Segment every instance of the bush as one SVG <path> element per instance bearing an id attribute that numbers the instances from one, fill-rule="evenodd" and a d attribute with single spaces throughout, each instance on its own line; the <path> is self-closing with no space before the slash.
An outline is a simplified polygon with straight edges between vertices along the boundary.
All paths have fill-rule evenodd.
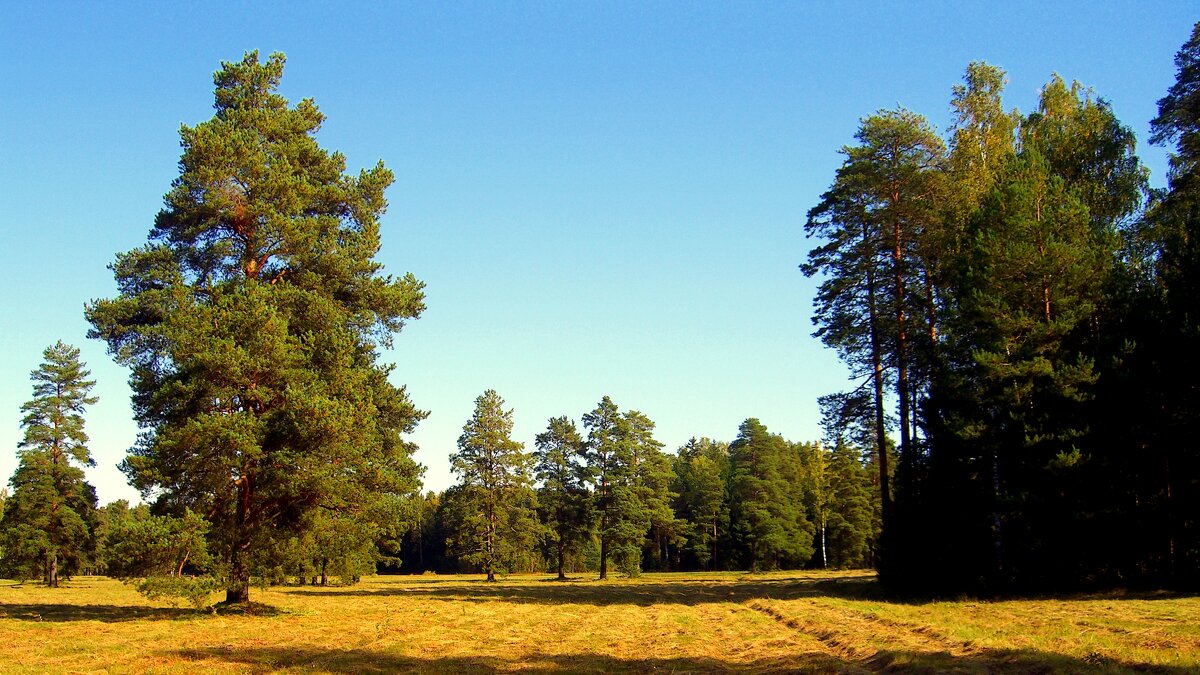
<path id="1" fill-rule="evenodd" d="M 224 588 L 222 581 L 210 576 L 193 577 L 179 576 L 151 576 L 146 578 L 126 580 L 126 583 L 132 584 L 139 593 L 152 600 L 165 600 L 176 607 L 182 601 L 186 601 L 198 611 L 209 606 L 209 598 L 212 593 Z"/>

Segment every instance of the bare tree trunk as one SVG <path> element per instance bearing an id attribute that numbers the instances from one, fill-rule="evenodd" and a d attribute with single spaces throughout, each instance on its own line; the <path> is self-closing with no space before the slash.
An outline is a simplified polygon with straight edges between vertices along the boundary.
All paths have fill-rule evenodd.
<path id="1" fill-rule="evenodd" d="M 827 531 L 827 517 L 822 513 L 821 520 L 821 538 L 822 560 L 822 564 L 823 568 L 828 568 L 827 539 L 826 533 Z"/>
<path id="2" fill-rule="evenodd" d="M 603 580 L 607 578 L 608 541 L 607 536 L 602 533 L 601 536 L 600 559 L 600 564 L 599 579 Z M 603 531 L 604 525 L 603 518 L 601 526 Z"/>
<path id="3" fill-rule="evenodd" d="M 908 341 L 906 304 L 907 300 L 906 283 L 903 268 L 903 227 L 898 219 L 893 222 L 893 250 L 892 255 L 894 286 L 894 297 L 896 316 L 896 336 L 895 357 L 897 376 L 897 396 L 899 400 L 900 436 L 900 451 L 901 463 L 911 479 L 912 460 L 910 426 L 910 412 L 908 358 Z M 898 196 L 893 198 L 898 201 Z"/>

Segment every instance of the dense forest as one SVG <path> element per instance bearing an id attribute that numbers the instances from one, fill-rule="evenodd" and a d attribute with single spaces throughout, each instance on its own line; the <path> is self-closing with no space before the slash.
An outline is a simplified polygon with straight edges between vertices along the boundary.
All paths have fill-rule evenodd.
<path id="1" fill-rule="evenodd" d="M 1178 80 L 1159 104 L 1150 140 L 1174 145 L 1167 191 L 1149 190 L 1148 175 L 1135 154 L 1135 136 L 1099 94 L 1055 75 L 1042 89 L 1037 109 L 1027 114 L 1004 108 L 1004 71 L 992 65 L 972 63 L 952 95 L 953 125 L 945 142 L 918 113 L 887 109 L 864 119 L 830 188 L 809 214 L 806 229 L 823 244 L 810 252 L 803 270 L 822 279 L 815 305 L 818 334 L 862 379 L 860 388 L 830 396 L 855 438 L 879 455 L 883 526 L 879 558 L 880 577 L 892 587 L 945 592 L 1001 592 L 1115 585 L 1194 586 L 1200 579 L 1200 464 L 1193 445 L 1200 415 L 1197 398 L 1197 252 L 1200 140 L 1200 32 L 1198 25 L 1177 57 Z M 891 432 L 898 436 L 895 467 L 886 453 Z"/>
<path id="2" fill-rule="evenodd" d="M 1136 151 L 1135 135 L 1098 92 L 1054 75 L 1030 113 L 1006 108 L 1002 68 L 973 62 L 949 98 L 954 121 L 944 137 L 914 110 L 883 110 L 862 119 L 843 162 L 803 226 L 813 246 L 800 268 L 820 284 L 814 302 L 815 335 L 843 359 L 858 386 L 821 397 L 822 438 L 788 441 L 751 417 L 725 441 L 697 437 L 669 453 L 654 436 L 654 420 L 603 395 L 593 410 L 549 419 L 530 448 L 512 438 L 514 413 L 494 389 L 480 394 L 450 460 L 459 483 L 442 492 L 423 492 L 408 433 L 424 418 L 376 351 L 425 310 L 422 281 L 385 275 L 375 257 L 392 173 L 382 164 L 349 176 L 343 155 L 320 148 L 314 137 L 325 117 L 310 99 L 293 105 L 277 93 L 285 59 L 251 53 L 215 73 L 215 117 L 183 130 L 180 169 L 144 246 L 118 255 L 112 266 L 119 295 L 86 306 L 91 332 L 130 373 L 135 415 L 143 431 L 121 467 L 148 503 L 98 505 L 82 469 L 92 464 L 82 423 L 93 383 L 76 349 L 60 342 L 46 350 L 21 424 L 25 434 L 0 521 L 0 574 L 48 582 L 89 570 L 128 579 L 149 595 L 201 596 L 222 587 L 228 602 L 245 602 L 253 583 L 349 583 L 370 572 L 532 572 L 637 576 L 642 571 L 875 567 L 888 587 L 902 592 L 990 594 L 1118 586 L 1196 588 L 1200 583 L 1200 276 L 1200 23 L 1176 57 L 1177 81 L 1159 102 L 1149 140 L 1172 149 L 1167 189 L 1153 189 Z"/>

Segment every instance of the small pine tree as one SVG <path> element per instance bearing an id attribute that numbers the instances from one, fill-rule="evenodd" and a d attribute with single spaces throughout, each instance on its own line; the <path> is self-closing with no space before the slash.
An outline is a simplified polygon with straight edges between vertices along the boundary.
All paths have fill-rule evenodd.
<path id="1" fill-rule="evenodd" d="M 87 379 L 90 374 L 79 360 L 79 350 L 60 341 L 44 351 L 44 361 L 32 374 L 34 398 L 22 406 L 24 436 L 18 447 L 19 465 L 10 482 L 14 492 L 5 502 L 0 525 L 0 548 L 3 552 L 2 567 L 7 575 L 19 578 L 42 578 L 49 587 L 57 587 L 61 576 L 69 576 L 82 567 L 95 547 L 93 533 L 96 521 L 96 498 L 94 488 L 85 482 L 81 466 L 95 466 L 88 450 L 83 415 L 86 407 L 97 401 L 89 394 L 95 382 Z"/>
<path id="2" fill-rule="evenodd" d="M 530 460 L 520 443 L 511 438 L 513 423 L 511 410 L 504 410 L 504 401 L 495 391 L 489 389 L 477 398 L 473 416 L 464 426 L 458 442 L 459 451 L 450 456 L 452 469 L 461 479 L 461 497 L 469 507 L 462 510 L 464 519 L 454 533 L 454 546 L 461 559 L 482 565 L 489 581 L 496 581 L 495 573 L 499 569 L 506 569 L 519 554 L 529 549 L 537 529 L 530 483 Z"/>

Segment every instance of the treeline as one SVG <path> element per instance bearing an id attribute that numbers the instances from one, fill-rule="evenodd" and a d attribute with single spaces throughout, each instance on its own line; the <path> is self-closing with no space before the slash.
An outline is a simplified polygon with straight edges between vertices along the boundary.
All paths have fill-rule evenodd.
<path id="1" fill-rule="evenodd" d="M 385 492 L 354 495 L 352 508 L 310 508 L 293 530 L 270 531 L 245 560 L 247 574 L 256 584 L 347 584 L 374 572 L 484 572 L 490 579 L 507 572 L 597 573 L 604 579 L 610 569 L 631 577 L 645 570 L 759 570 L 806 567 L 865 567 L 873 564 L 882 521 L 873 461 L 842 435 L 837 418 L 826 416 L 830 444 L 789 442 L 754 419 L 745 420 L 732 444 L 695 438 L 669 456 L 654 437 L 655 422 L 639 411 L 622 411 L 608 396 L 581 418 L 582 428 L 566 416 L 550 419 L 531 450 L 512 439 L 513 413 L 491 389 L 478 398 L 450 463 L 461 482 L 441 493 Z M 186 506 L 174 510 L 162 501 L 132 506 L 122 500 L 99 507 L 81 468 L 92 465 L 83 418 L 94 384 L 76 349 L 60 342 L 44 351 L 44 361 L 32 374 L 34 397 L 25 405 L 19 467 L 11 480 L 12 495 L 0 495 L 0 576 L 42 580 L 50 586 L 77 573 L 104 574 L 129 581 L 149 597 L 181 597 L 202 605 L 211 591 L 229 584 L 231 569 L 220 529 L 226 525 Z"/>
<path id="2" fill-rule="evenodd" d="M 917 112 L 889 109 L 864 118 L 829 189 L 808 215 L 806 232 L 818 242 L 802 269 L 822 280 L 814 305 L 817 335 L 849 364 L 862 386 L 824 399 L 841 412 L 845 430 L 879 456 L 884 540 L 878 561 L 882 578 L 892 587 L 937 592 L 999 592 L 1113 585 L 1196 586 L 1200 579 L 1200 454 L 1197 450 L 1200 335 L 1200 246 L 1200 23 L 1176 58 L 1179 74 L 1151 126 L 1153 143 L 1174 144 L 1167 190 L 1152 190 L 1135 150 L 1135 135 L 1096 92 L 1056 76 L 1043 87 L 1036 111 L 1008 110 L 1002 98 L 1006 74 L 995 66 L 973 62 L 951 96 L 953 123 L 945 140 Z M 886 451 L 890 435 L 899 438 L 894 483 Z"/>
<path id="3" fill-rule="evenodd" d="M 628 576 L 644 571 L 763 569 L 811 567 L 862 567 L 872 564 L 881 520 L 873 470 L 864 465 L 861 450 L 849 444 L 795 443 L 773 434 L 757 419 L 746 419 L 733 443 L 694 438 L 670 456 L 653 437 L 654 423 L 640 411 L 622 411 L 608 396 L 581 418 L 582 430 L 570 417 L 551 418 L 529 452 L 511 438 L 512 412 L 491 389 L 477 399 L 475 412 L 464 428 L 451 464 L 460 482 L 441 493 L 429 492 L 416 500 L 412 527 L 400 546 L 401 572 L 484 572 L 491 578 L 502 572 L 596 573 L 604 579 L 611 568 Z"/>

